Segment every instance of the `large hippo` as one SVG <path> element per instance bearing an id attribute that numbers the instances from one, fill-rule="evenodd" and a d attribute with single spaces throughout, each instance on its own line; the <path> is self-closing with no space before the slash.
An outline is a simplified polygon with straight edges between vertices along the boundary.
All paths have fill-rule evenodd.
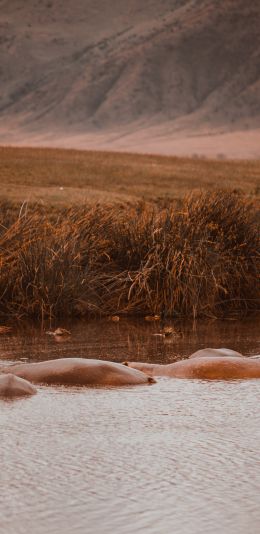
<path id="1" fill-rule="evenodd" d="M 98 385 L 105 386 L 122 386 L 143 384 L 156 382 L 155 380 L 138 370 L 128 368 L 120 364 L 112 362 L 91 359 L 73 358 L 66 358 L 33 363 L 23 363 L 14 365 L 1 369 L 1 373 L 10 373 L 10 368 L 12 373 L 18 377 L 28 380 L 34 383 L 69 385 L 79 385 L 94 386 Z"/>
<path id="2" fill-rule="evenodd" d="M 236 353 L 227 349 L 204 349 L 193 354 L 190 358 L 167 365 L 141 363 L 137 362 L 125 362 L 125 365 L 146 373 L 150 376 L 165 376 L 178 378 L 195 379 L 220 380 L 231 379 L 247 379 L 260 378 L 260 360 L 255 358 L 243 357 L 240 353 Z"/>
<path id="3" fill-rule="evenodd" d="M 33 395 L 37 393 L 36 389 L 30 382 L 11 373 L 7 373 L 0 376 L 0 397 L 18 397 L 30 395 Z"/>

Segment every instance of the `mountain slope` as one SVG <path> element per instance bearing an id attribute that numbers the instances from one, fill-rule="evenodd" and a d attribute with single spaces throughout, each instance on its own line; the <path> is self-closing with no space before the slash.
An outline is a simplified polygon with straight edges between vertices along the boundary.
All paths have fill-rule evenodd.
<path id="1" fill-rule="evenodd" d="M 29 0 L 21 4 L 20 0 L 0 1 L 0 43 L 1 92 L 0 99 L 1 138 L 5 141 L 19 139 L 18 132 L 27 134 L 69 135 L 117 131 L 120 135 L 141 129 L 151 128 L 155 137 L 157 127 L 159 134 L 197 135 L 212 132 L 228 132 L 257 130 L 260 126 L 260 3 L 256 0 L 247 5 L 243 0 L 160 0 L 146 0 L 144 7 L 138 0 L 128 0 L 127 5 L 119 0 L 66 0 Z"/>

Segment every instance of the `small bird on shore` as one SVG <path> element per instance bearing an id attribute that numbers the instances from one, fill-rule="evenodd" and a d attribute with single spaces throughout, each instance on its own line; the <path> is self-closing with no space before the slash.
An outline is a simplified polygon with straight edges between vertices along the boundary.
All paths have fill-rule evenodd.
<path id="1" fill-rule="evenodd" d="M 160 315 L 148 316 L 150 315 L 146 316 L 145 315 L 145 320 L 149 322 L 158 321 L 160 320 Z"/>
<path id="2" fill-rule="evenodd" d="M 176 337 L 174 338 L 180 337 L 182 336 L 181 332 L 178 331 L 171 326 L 164 326 L 161 331 L 161 332 L 153 334 L 155 336 L 167 338 L 170 337 Z"/>
<path id="3" fill-rule="evenodd" d="M 113 322 L 119 322 L 120 318 L 119 316 L 115 315 L 111 316 L 109 316 L 108 319 L 109 320 Z"/>
<path id="4" fill-rule="evenodd" d="M 67 336 L 71 335 L 71 332 L 63 328 L 59 327 L 54 331 L 47 331 L 46 333 L 47 335 L 60 336 Z"/>

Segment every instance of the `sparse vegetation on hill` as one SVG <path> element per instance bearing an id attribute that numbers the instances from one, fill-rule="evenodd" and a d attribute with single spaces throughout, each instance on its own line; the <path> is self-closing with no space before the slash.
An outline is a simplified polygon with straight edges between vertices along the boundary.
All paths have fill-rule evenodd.
<path id="1" fill-rule="evenodd" d="M 0 138 L 2 143 L 52 144 L 58 146 L 67 139 L 66 146 L 101 146 L 107 143 L 106 148 L 120 149 L 125 136 L 130 136 L 131 142 L 123 145 L 136 151 L 140 147 L 155 152 L 161 142 L 191 136 L 191 143 L 183 153 L 193 154 L 192 138 L 204 135 L 200 150 L 205 153 L 206 137 L 213 133 L 240 132 L 232 144 L 239 158 L 242 146 L 248 144 L 247 133 L 253 131 L 259 137 L 260 100 L 259 96 L 260 12 L 260 1 L 230 0 L 146 0 L 145 4 L 137 0 L 128 0 L 127 5 L 121 0 L 98 0 L 98 10 L 96 0 L 57 0 L 50 5 L 39 0 L 14 0 L 1 2 L 1 49 Z M 248 157 L 259 157 L 259 141 L 254 150 L 243 148 Z M 215 153 L 234 154 L 224 141 Z M 176 143 L 169 142 L 168 153 L 176 153 Z M 239 136 L 245 134 L 244 141 L 237 147 Z"/>
<path id="2" fill-rule="evenodd" d="M 118 205 L 109 206 L 105 204 L 73 208 L 50 215 L 23 211 L 14 223 L 2 229 L 0 240 L 0 288 L 1 296 L 0 313 L 6 317 L 31 317 L 41 319 L 68 315 L 73 317 L 91 314 L 162 314 L 170 317 L 189 316 L 239 316 L 260 308 L 260 296 L 258 280 L 260 251 L 259 230 L 257 226 L 255 209 L 243 195 L 226 191 L 193 194 L 183 200 L 178 209 L 170 202 L 162 207 L 155 204 L 138 203 L 134 206 Z"/>

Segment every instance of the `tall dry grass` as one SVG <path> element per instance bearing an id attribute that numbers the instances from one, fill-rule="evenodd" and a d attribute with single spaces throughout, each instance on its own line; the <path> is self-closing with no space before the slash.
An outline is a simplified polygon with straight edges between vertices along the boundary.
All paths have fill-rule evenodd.
<path id="1" fill-rule="evenodd" d="M 190 194 L 180 206 L 139 203 L 135 205 L 104 205 L 88 206 L 52 213 L 29 212 L 23 209 L 14 223 L 7 227 L 2 226 L 0 241 L 0 312 L 10 317 L 51 318 L 65 316 L 120 313 L 131 314 L 159 314 L 170 317 L 181 316 L 234 316 L 246 314 L 260 309 L 259 268 L 259 232 L 255 209 L 244 196 L 225 191 L 209 193 Z"/>

